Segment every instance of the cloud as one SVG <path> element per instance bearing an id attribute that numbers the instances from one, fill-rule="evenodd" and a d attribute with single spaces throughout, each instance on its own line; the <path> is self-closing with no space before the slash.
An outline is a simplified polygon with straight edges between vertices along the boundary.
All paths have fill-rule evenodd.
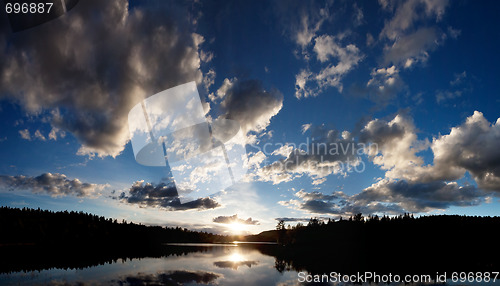
<path id="1" fill-rule="evenodd" d="M 449 134 L 439 136 L 433 140 L 431 148 L 434 154 L 434 166 L 429 171 L 433 177 L 445 179 L 452 179 L 462 176 L 465 171 L 470 172 L 480 188 L 488 190 L 500 191 L 500 150 L 497 143 L 500 142 L 500 118 L 494 123 L 490 123 L 481 112 L 475 111 L 473 115 L 467 118 L 463 124 L 452 128 Z"/>
<path id="2" fill-rule="evenodd" d="M 369 81 L 367 82 L 366 87 L 353 87 L 352 91 L 356 94 L 367 97 L 374 102 L 380 105 L 384 105 L 388 103 L 393 99 L 401 92 L 405 90 L 406 86 L 404 82 L 399 75 L 399 70 L 393 65 L 386 68 L 381 68 L 373 69 L 371 73 L 370 72 L 371 77 Z"/>
<path id="3" fill-rule="evenodd" d="M 128 276 L 120 278 L 119 284 L 138 285 L 182 285 L 194 283 L 199 284 L 212 284 L 219 278 L 223 275 L 213 272 L 199 271 L 177 270 L 167 271 L 161 273 L 151 274 L 139 273 L 133 276 Z"/>
<path id="4" fill-rule="evenodd" d="M 463 91 L 459 90 L 450 91 L 448 90 L 440 90 L 436 91 L 436 102 L 439 104 L 447 100 L 448 100 L 460 97 L 462 96 Z"/>
<path id="5" fill-rule="evenodd" d="M 401 113 L 396 115 L 393 119 L 389 121 L 378 119 L 370 120 L 360 132 L 360 141 L 370 146 L 365 151 L 369 156 L 375 165 L 379 166 L 384 170 L 388 171 L 384 174 L 388 178 L 396 179 L 399 178 L 414 181 L 420 181 L 419 175 L 423 170 L 423 159 L 416 154 L 424 150 L 428 149 L 430 144 L 427 139 L 422 140 L 418 140 L 417 131 L 411 118 L 406 113 Z"/>
<path id="6" fill-rule="evenodd" d="M 360 133 L 360 140 L 367 143 L 371 142 L 376 144 L 368 149 L 368 153 L 375 164 L 386 170 L 385 178 L 396 179 L 403 179 L 415 183 L 427 183 L 435 181 L 445 181 L 456 180 L 464 176 L 466 171 L 470 172 L 480 189 L 500 191 L 500 152 L 496 146 L 500 139 L 500 118 L 495 124 L 488 122 L 481 112 L 475 111 L 473 115 L 467 118 L 463 124 L 452 128 L 449 134 L 439 136 L 433 139 L 431 143 L 426 140 L 418 140 L 415 128 L 412 121 L 406 115 L 398 114 L 392 121 L 387 121 L 375 119 L 369 122 Z M 417 153 L 430 147 L 434 156 L 432 164 L 423 165 L 423 158 L 417 155 Z"/>
<path id="7" fill-rule="evenodd" d="M 178 197 L 176 187 L 162 183 L 156 185 L 151 183 L 145 183 L 143 180 L 134 182 L 128 191 L 128 195 L 123 191 L 120 196 L 114 198 L 126 203 L 137 205 L 141 207 L 155 207 L 164 209 L 169 211 L 198 209 L 199 210 L 212 209 L 220 206 L 214 199 L 206 197 L 207 198 L 201 198 L 182 204 L 181 203 Z"/>
<path id="8" fill-rule="evenodd" d="M 42 141 L 46 141 L 46 139 L 44 135 L 37 129 L 34 134 L 35 138 L 36 138 Z"/>
<path id="9" fill-rule="evenodd" d="M 342 80 L 343 76 L 353 69 L 364 58 L 359 49 L 353 44 L 348 44 L 342 47 L 339 43 L 343 36 L 336 36 L 323 35 L 315 38 L 314 52 L 316 53 L 318 62 L 325 63 L 333 61 L 336 63 L 330 63 L 326 66 L 322 68 L 317 73 L 309 71 L 308 69 L 302 69 L 296 76 L 296 90 L 295 95 L 297 98 L 313 96 L 317 96 L 328 87 L 336 87 L 341 93 L 343 89 Z"/>
<path id="10" fill-rule="evenodd" d="M 237 214 L 230 216 L 219 216 L 213 219 L 213 222 L 217 223 L 226 224 L 237 223 L 241 224 L 254 225 L 258 225 L 260 224 L 259 221 L 253 219 L 249 217 L 247 220 L 239 218 Z"/>
<path id="11" fill-rule="evenodd" d="M 286 144 L 277 149 L 272 152 L 271 155 L 276 155 L 285 157 L 285 158 L 289 156 L 292 152 L 294 148 L 295 147 Z"/>
<path id="12" fill-rule="evenodd" d="M 221 107 L 224 113 L 222 117 L 235 120 L 239 122 L 242 129 L 245 134 L 251 131 L 258 132 L 264 131 L 270 123 L 271 118 L 278 114 L 283 106 L 283 96 L 277 89 L 272 89 L 268 91 L 264 89 L 259 81 L 255 80 L 247 80 L 243 81 L 235 79 L 231 80 L 225 79 L 222 87 L 217 91 L 218 97 L 222 98 Z"/>
<path id="13" fill-rule="evenodd" d="M 58 129 L 72 133 L 82 144 L 79 154 L 96 154 L 100 156 L 118 156 L 129 139 L 127 116 L 130 109 L 142 99 L 168 88 L 191 81 L 202 82 L 202 74 L 200 70 L 200 46 L 204 38 L 192 32 L 188 14 L 189 5 L 181 6 L 178 2 L 160 6 L 146 5 L 129 9 L 128 1 L 96 1 L 82 1 L 64 16 L 35 28 L 18 33 L 13 38 L 7 27 L 0 28 L 0 43 L 3 54 L 0 64 L 0 94 L 20 104 L 31 114 L 39 114 L 43 111 L 55 111 L 51 124 Z"/>
<path id="14" fill-rule="evenodd" d="M 283 217 L 279 217 L 274 219 L 277 221 L 292 222 L 309 222 L 310 220 L 310 218 L 297 218 Z"/>
<path id="15" fill-rule="evenodd" d="M 294 194 L 296 198 L 279 202 L 281 205 L 315 214 L 327 214 L 350 215 L 358 213 L 369 214 L 397 214 L 405 212 L 427 212 L 435 210 L 444 210 L 454 206 L 475 206 L 489 201 L 500 189 L 500 152 L 497 145 L 500 140 L 500 118 L 494 123 L 490 123 L 481 112 L 476 111 L 462 124 L 452 128 L 449 134 L 436 136 L 430 143 L 427 139 L 418 140 L 417 131 L 411 118 L 405 113 L 398 114 L 391 120 L 376 119 L 369 121 L 359 133 L 359 141 L 368 144 L 364 151 L 375 164 L 386 170 L 385 177 L 357 194 L 349 196 L 341 192 L 326 194 L 317 191 L 311 192 L 300 190 Z M 432 164 L 424 165 L 424 160 L 418 153 L 430 147 L 434 157 Z M 452 181 L 462 178 L 469 171 L 478 186 L 468 184 L 461 185 Z"/>
<path id="16" fill-rule="evenodd" d="M 259 262 L 257 261 L 253 261 L 249 260 L 245 261 L 234 261 L 228 260 L 230 261 L 217 261 L 213 263 L 216 267 L 221 268 L 228 268 L 236 270 L 240 267 L 243 266 L 247 266 L 248 268 L 252 268 L 251 267 L 259 264 Z"/>
<path id="17" fill-rule="evenodd" d="M 452 85 L 452 86 L 460 84 L 467 76 L 467 75 L 466 71 L 461 72 L 463 73 L 456 74 L 455 73 L 454 78 L 451 82 L 450 80 L 450 85 Z"/>
<path id="18" fill-rule="evenodd" d="M 209 98 L 212 102 L 216 102 L 218 100 L 223 99 L 230 88 L 232 87 L 233 83 L 237 81 L 237 78 L 229 79 L 230 78 L 225 78 L 221 86 L 215 93 L 216 94 L 213 93 L 209 94 Z"/>
<path id="19" fill-rule="evenodd" d="M 281 148 L 274 151 L 284 155 L 286 150 L 288 154 L 286 158 L 274 162 L 257 170 L 256 177 L 260 180 L 273 182 L 273 184 L 277 184 L 290 181 L 305 174 L 314 179 L 313 184 L 319 184 L 325 181 L 325 177 L 332 174 L 345 174 L 360 164 L 359 156 L 360 147 L 352 138 L 350 133 L 345 131 L 341 134 L 336 130 L 329 129 L 324 126 L 317 126 L 309 129 L 311 133 L 311 137 L 314 141 L 303 143 L 290 149 L 291 146 L 286 145 L 286 149 Z"/>
<path id="20" fill-rule="evenodd" d="M 11 191 L 17 191 L 28 190 L 34 193 L 44 193 L 54 197 L 68 196 L 68 195 L 80 197 L 89 197 L 98 196 L 102 190 L 109 185 L 102 185 L 82 182 L 78 179 L 69 180 L 64 174 L 53 173 L 45 173 L 36 177 L 21 176 L 23 175 L 15 176 L 0 175 L 0 186 Z"/>
<path id="21" fill-rule="evenodd" d="M 430 27 L 432 28 L 421 28 L 412 34 L 401 36 L 390 46 L 384 49 L 384 62 L 386 65 L 393 64 L 406 68 L 410 68 L 414 64 L 418 62 L 426 62 L 429 56 L 428 52 L 434 50 L 439 44 L 440 40 L 446 36 L 442 33 L 438 33 L 437 29 Z"/>
<path id="22" fill-rule="evenodd" d="M 380 65 L 372 70 L 370 79 L 365 87 L 353 85 L 351 92 L 367 97 L 379 105 L 386 105 L 399 94 L 407 90 L 405 83 L 398 72 L 402 69 L 409 69 L 420 63 L 425 63 L 429 57 L 429 53 L 441 45 L 448 36 L 435 23 L 440 21 L 444 14 L 448 4 L 448 0 L 423 0 L 389 1 L 378 1 L 383 10 L 392 14 L 391 18 L 386 20 L 377 42 L 385 44 Z M 367 34 L 367 46 L 371 46 L 375 41 L 371 34 Z M 449 29 L 448 34 L 453 37 L 457 36 L 456 30 Z M 389 74 L 392 69 L 393 73 Z"/>
<path id="23" fill-rule="evenodd" d="M 388 39 L 395 40 L 407 31 L 411 29 L 417 21 L 424 19 L 425 20 L 434 18 L 438 22 L 442 17 L 448 4 L 448 0 L 409 0 L 407 1 L 394 1 L 390 3 L 386 1 L 380 1 L 380 3 L 384 9 L 395 9 L 393 18 L 386 22 L 382 31 L 379 37 L 387 37 Z"/>
<path id="24" fill-rule="evenodd" d="M 330 10 L 333 7 L 331 2 L 322 3 L 314 1 L 279 1 L 275 3 L 275 10 L 286 34 L 298 45 L 304 50 L 311 42 L 325 21 L 328 21 L 331 16 Z"/>
<path id="25" fill-rule="evenodd" d="M 447 183 L 441 181 L 437 181 L 429 183 L 411 183 L 405 180 L 399 180 L 383 179 L 357 194 L 349 196 L 341 192 L 336 192 L 330 195 L 326 195 L 319 192 L 307 192 L 303 190 L 299 191 L 295 195 L 298 199 L 280 202 L 281 204 L 291 208 L 298 209 L 314 214 L 353 215 L 357 213 L 370 214 L 400 214 L 404 212 L 418 213 L 421 212 L 428 212 L 434 210 L 444 210 L 453 206 L 471 206 L 478 205 L 488 200 L 488 194 L 471 185 L 461 186 L 454 182 Z"/>
<path id="26" fill-rule="evenodd" d="M 66 134 L 63 130 L 61 130 L 55 127 L 52 127 L 52 128 L 48 136 L 49 139 L 52 140 L 56 141 L 58 138 L 59 135 L 59 138 L 63 138 L 67 135 Z"/>
<path id="27" fill-rule="evenodd" d="M 448 100 L 456 98 L 461 97 L 464 93 L 472 91 L 472 86 L 469 82 L 467 85 L 464 81 L 467 77 L 466 71 L 462 71 L 464 72 L 458 74 L 454 73 L 454 79 L 449 82 L 450 86 L 448 90 L 436 90 L 436 101 L 438 104 L 446 102 Z"/>
<path id="28" fill-rule="evenodd" d="M 487 194 L 472 185 L 459 186 L 456 182 L 447 183 L 442 181 L 437 181 L 426 183 L 410 183 L 404 180 L 397 181 L 384 179 L 367 188 L 352 198 L 353 204 L 351 207 L 356 211 L 357 208 L 364 209 L 359 206 L 367 206 L 380 204 L 382 206 L 397 207 L 406 212 L 426 212 L 437 209 L 443 210 L 453 206 L 471 206 L 478 205 L 484 202 Z"/>
<path id="29" fill-rule="evenodd" d="M 23 129 L 25 130 L 19 130 L 19 133 L 22 139 L 29 140 L 31 141 L 31 137 L 30 133 L 28 129 Z"/>
<path id="30" fill-rule="evenodd" d="M 300 49 L 300 51 L 295 51 L 297 57 L 302 58 L 308 63 L 314 53 L 319 63 L 324 65 L 319 69 L 312 70 L 308 67 L 300 70 L 296 75 L 295 89 L 296 89 L 295 95 L 297 98 L 317 96 L 329 87 L 336 87 L 341 93 L 343 88 L 341 81 L 344 75 L 354 68 L 364 58 L 356 45 L 350 43 L 342 44 L 347 33 L 340 33 L 336 36 L 328 35 L 317 36 L 321 27 L 327 22 L 332 20 L 333 1 L 329 1 L 322 3 L 314 1 L 278 1 L 275 6 L 275 11 L 280 21 L 284 28 L 285 34 L 289 36 Z M 363 19 L 363 13 L 355 3 L 352 7 L 354 19 L 353 20 L 356 25 L 360 24 Z"/>

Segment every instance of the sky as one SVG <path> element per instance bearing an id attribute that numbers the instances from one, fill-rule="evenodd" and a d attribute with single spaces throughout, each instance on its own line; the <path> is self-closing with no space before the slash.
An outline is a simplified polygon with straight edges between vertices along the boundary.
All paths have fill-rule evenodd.
<path id="1" fill-rule="evenodd" d="M 287 224 L 306 223 L 312 217 L 337 219 L 359 213 L 366 215 L 396 215 L 407 213 L 418 215 L 449 214 L 491 216 L 500 216 L 500 103 L 498 79 L 500 62 L 500 3 L 493 1 L 410 0 L 406 1 L 115 1 L 82 1 L 58 18 L 35 27 L 13 33 L 5 12 L 0 17 L 0 120 L 0 201 L 2 206 L 82 211 L 113 218 L 151 225 L 178 226 L 224 234 L 255 233 L 274 228 L 280 218 Z M 199 106 L 202 121 L 212 124 L 226 118 L 239 124 L 238 134 L 233 141 L 243 148 L 244 161 L 231 164 L 244 167 L 247 172 L 238 176 L 235 184 L 211 185 L 209 192 L 186 203 L 177 197 L 183 187 L 178 175 L 184 171 L 182 164 L 165 166 L 147 166 L 136 161 L 128 114 L 134 106 L 161 92 L 194 81 L 200 98 Z M 213 164 L 199 165 L 190 180 L 194 192 L 196 183 L 217 178 L 218 169 L 228 167 L 221 159 Z M 182 118 L 192 121 L 194 117 L 184 114 Z M 173 115 L 163 109 L 164 116 Z"/>

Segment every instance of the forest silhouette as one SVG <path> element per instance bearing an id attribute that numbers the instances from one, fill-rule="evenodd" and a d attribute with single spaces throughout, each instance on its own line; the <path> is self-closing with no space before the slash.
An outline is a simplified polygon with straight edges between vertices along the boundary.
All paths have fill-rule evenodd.
<path id="1" fill-rule="evenodd" d="M 365 218 L 361 213 L 346 219 L 322 221 L 312 217 L 307 225 L 298 224 L 293 227 L 285 227 L 285 221 L 279 221 L 276 228 L 276 236 L 280 246 L 271 254 L 276 257 L 276 267 L 280 272 L 290 268 L 299 271 L 306 270 L 313 273 L 326 273 L 333 269 L 347 273 L 355 271 L 369 271 L 411 273 L 434 273 L 438 271 L 498 271 L 500 264 L 500 249 L 496 234 L 500 226 L 500 217 L 489 217 L 446 215 L 424 216 L 416 218 L 412 215 L 407 214 L 391 217 L 370 216 Z"/>
<path id="2" fill-rule="evenodd" d="M 305 225 L 286 226 L 285 221 L 279 221 L 276 229 L 244 237 L 227 236 L 193 231 L 178 227 L 147 226 L 74 211 L 53 212 L 39 209 L 0 207 L 0 247 L 2 258 L 0 262 L 0 273 L 58 268 L 67 269 L 82 268 L 134 258 L 179 255 L 206 250 L 206 248 L 194 246 L 166 246 L 165 243 L 200 242 L 207 243 L 228 243 L 236 239 L 251 242 L 277 242 L 277 244 L 253 244 L 241 246 L 255 248 L 263 254 L 275 257 L 275 268 L 279 271 L 293 270 L 319 274 L 334 271 L 345 273 L 364 271 L 411 273 L 434 273 L 438 271 L 498 271 L 500 264 L 500 253 L 496 232 L 500 227 L 500 217 L 487 217 L 448 215 L 414 217 L 409 214 L 391 217 L 364 216 L 360 213 L 347 219 L 323 221 L 314 217 Z"/>
<path id="3" fill-rule="evenodd" d="M 179 255 L 190 249 L 175 249 L 172 253 L 172 247 L 166 253 L 163 243 L 176 242 L 200 242 L 219 243 L 233 241 L 232 237 L 203 232 L 191 231 L 185 228 L 175 227 L 148 226 L 125 221 L 119 222 L 115 219 L 107 218 L 82 212 L 67 211 L 55 212 L 40 209 L 0 207 L 0 251 L 2 258 L 0 262 L 0 272 L 37 270 L 52 268 L 81 268 L 118 260 L 145 257 L 159 257 L 165 255 Z"/>

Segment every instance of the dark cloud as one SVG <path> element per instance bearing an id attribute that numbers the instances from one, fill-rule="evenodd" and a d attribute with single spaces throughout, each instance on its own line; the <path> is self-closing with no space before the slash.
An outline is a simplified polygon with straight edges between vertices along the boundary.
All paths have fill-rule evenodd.
<path id="1" fill-rule="evenodd" d="M 146 5 L 130 8 L 126 0 L 110 1 L 89 0 L 81 2 L 65 15 L 37 27 L 13 34 L 8 31 L 8 24 L 0 27 L 0 49 L 3 55 L 0 61 L 0 96 L 9 98 L 19 103 L 30 113 L 37 114 L 43 111 L 52 112 L 52 126 L 72 133 L 83 144 L 78 154 L 119 155 L 128 139 L 127 116 L 130 109 L 142 99 L 165 89 L 194 80 L 201 84 L 202 76 L 200 71 L 199 46 L 203 41 L 202 37 L 192 32 L 193 26 L 189 21 L 190 10 L 178 2 L 170 2 L 165 5 Z"/>
<path id="2" fill-rule="evenodd" d="M 426 212 L 438 209 L 443 210 L 453 206 L 473 206 L 478 205 L 486 201 L 489 194 L 482 191 L 471 185 L 461 186 L 454 182 L 450 183 L 439 181 L 428 183 L 410 183 L 404 180 L 397 181 L 384 179 L 376 183 L 357 194 L 349 196 L 341 192 L 336 192 L 331 195 L 323 194 L 319 192 L 314 192 L 308 193 L 303 190 L 299 191 L 294 195 L 301 200 L 282 201 L 280 204 L 287 206 L 304 210 L 310 213 L 319 214 L 352 215 L 357 213 L 370 214 L 378 214 L 382 213 L 395 214 L 400 214 L 406 212 L 416 213 L 421 212 Z"/>
<path id="3" fill-rule="evenodd" d="M 275 184 L 289 181 L 304 174 L 306 174 L 314 179 L 313 184 L 319 184 L 323 182 L 325 177 L 331 174 L 344 174 L 350 171 L 360 163 L 359 156 L 362 152 L 358 143 L 352 137 L 350 133 L 345 131 L 341 134 L 337 130 L 329 129 L 323 126 L 309 127 L 304 130 L 310 132 L 311 141 L 299 145 L 292 148 L 286 159 L 276 161 L 258 170 L 257 174 L 260 180 L 267 181 L 271 181 Z"/>
<path id="4" fill-rule="evenodd" d="M 84 197 L 95 196 L 99 195 L 99 191 L 103 190 L 107 186 L 82 182 L 78 179 L 69 179 L 63 174 L 53 173 L 45 173 L 37 177 L 19 176 L 14 176 L 0 175 L 0 187 L 13 191 L 24 190 L 28 190 L 34 193 L 44 193 L 55 197 L 62 196 L 73 195 L 71 196 Z"/>
<path id="5" fill-rule="evenodd" d="M 429 56 L 428 52 L 437 48 L 442 39 L 445 35 L 439 32 L 434 28 L 422 28 L 411 34 L 403 36 L 398 38 L 391 47 L 386 48 L 384 56 L 385 65 L 393 64 L 407 68 L 411 67 L 416 62 L 425 62 Z"/>
<path id="6" fill-rule="evenodd" d="M 221 105 L 224 113 L 224 117 L 238 121 L 245 134 L 250 131 L 261 132 L 270 124 L 270 119 L 274 116 L 279 113 L 283 105 L 283 96 L 277 89 L 272 89 L 268 91 L 263 88 L 259 80 L 241 80 L 235 79 L 231 82 L 226 79 L 225 84 L 219 90 L 223 99 Z"/>
<path id="7" fill-rule="evenodd" d="M 276 221 L 293 222 L 309 222 L 310 220 L 310 218 L 298 218 L 282 217 L 278 217 L 280 218 L 275 218 Z"/>
<path id="8" fill-rule="evenodd" d="M 454 182 L 446 183 L 442 181 L 438 181 L 427 183 L 410 183 L 404 180 L 394 181 L 382 180 L 359 193 L 351 198 L 354 206 L 363 206 L 375 202 L 383 204 L 393 204 L 408 212 L 426 212 L 435 209 L 439 209 L 443 210 L 453 206 L 471 206 L 478 205 L 484 202 L 488 194 L 471 185 L 461 186 Z"/>
<path id="9" fill-rule="evenodd" d="M 182 285 L 194 283 L 201 284 L 212 284 L 219 278 L 223 276 L 217 273 L 202 271 L 174 270 L 176 271 L 168 271 L 161 273 L 153 274 L 149 274 L 139 273 L 133 276 L 127 276 L 123 278 L 118 281 L 120 285 L 124 284 L 132 286 L 147 285 Z"/>
<path id="10" fill-rule="evenodd" d="M 247 220 L 239 218 L 237 214 L 230 216 L 219 216 L 213 219 L 213 222 L 225 224 L 238 223 L 242 224 L 255 225 L 259 225 L 259 221 L 253 219 L 249 217 Z"/>
<path id="11" fill-rule="evenodd" d="M 114 198 L 130 204 L 135 204 L 144 207 L 160 207 L 170 211 L 195 209 L 199 210 L 208 209 L 212 209 L 220 206 L 214 199 L 206 197 L 207 198 L 201 198 L 182 204 L 179 199 L 177 194 L 177 190 L 175 186 L 169 185 L 162 183 L 155 185 L 151 183 L 144 183 L 144 181 L 136 181 L 128 191 L 128 195 L 123 191 L 120 196 Z"/>
<path id="12" fill-rule="evenodd" d="M 228 268 L 236 270 L 241 266 L 246 266 L 249 268 L 250 268 L 255 265 L 258 265 L 258 261 L 217 261 L 213 263 L 215 264 L 214 265 L 219 268 Z"/>

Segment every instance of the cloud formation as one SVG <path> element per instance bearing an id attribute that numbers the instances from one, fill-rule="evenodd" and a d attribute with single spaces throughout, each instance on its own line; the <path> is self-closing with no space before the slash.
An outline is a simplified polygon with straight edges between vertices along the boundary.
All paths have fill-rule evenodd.
<path id="1" fill-rule="evenodd" d="M 143 180 L 134 182 L 128 191 L 128 193 L 122 192 L 120 196 L 116 198 L 126 203 L 140 206 L 141 207 L 158 207 L 170 211 L 198 209 L 199 210 L 211 209 L 221 206 L 214 199 L 206 197 L 207 198 L 201 198 L 181 204 L 177 194 L 177 190 L 175 186 L 169 185 L 162 183 L 156 185 L 151 183 L 145 183 Z"/>
<path id="2" fill-rule="evenodd" d="M 270 123 L 271 118 L 279 113 L 283 106 L 283 96 L 277 89 L 265 90 L 262 86 L 259 80 L 251 80 L 225 79 L 223 84 L 216 92 L 218 98 L 222 99 L 220 105 L 224 113 L 222 116 L 228 119 L 232 119 L 238 121 L 245 134 L 251 131 L 258 132 L 265 130 Z"/>
<path id="3" fill-rule="evenodd" d="M 419 0 L 397 1 L 380 0 L 379 2 L 383 9 L 394 12 L 394 16 L 390 20 L 386 22 L 384 27 L 379 37 L 386 37 L 389 39 L 394 40 L 401 36 L 406 32 L 414 27 L 415 23 L 419 20 L 435 19 L 435 21 L 439 21 L 442 17 L 448 4 L 448 0 Z"/>
<path id="4" fill-rule="evenodd" d="M 123 277 L 118 280 L 119 284 L 140 285 L 182 285 L 194 283 L 199 284 L 213 284 L 219 278 L 223 277 L 222 274 L 212 272 L 200 271 L 174 270 L 172 271 L 166 271 L 161 273 L 151 274 L 139 273 L 136 275 Z"/>
<path id="5" fill-rule="evenodd" d="M 82 144 L 78 154 L 96 154 L 102 156 L 116 156 L 122 151 L 128 139 L 127 116 L 130 109 L 142 99 L 168 88 L 191 81 L 202 82 L 199 52 L 203 37 L 192 32 L 193 24 L 189 22 L 189 8 L 173 2 L 167 5 L 146 5 L 129 9 L 128 1 L 81 1 L 70 12 L 54 20 L 32 29 L 17 33 L 15 38 L 6 25 L 0 28 L 0 49 L 4 52 L 0 64 L 0 96 L 9 97 L 24 107 L 29 113 L 36 114 L 49 111 L 53 116 L 51 124 L 58 129 L 72 133 Z"/>
<path id="6" fill-rule="evenodd" d="M 434 154 L 434 168 L 431 169 L 435 177 L 446 179 L 452 179 L 462 175 L 466 171 L 470 172 L 480 188 L 488 190 L 500 191 L 500 151 L 498 147 L 498 142 L 500 142 L 500 118 L 494 123 L 490 123 L 481 112 L 475 111 L 473 115 L 467 118 L 463 124 L 452 128 L 449 134 L 440 136 L 434 139 L 431 147 Z"/>
<path id="7" fill-rule="evenodd" d="M 359 49 L 353 44 L 340 45 L 343 35 L 335 37 L 328 35 L 323 35 L 315 38 L 315 43 L 313 51 L 317 54 L 317 60 L 321 63 L 329 63 L 321 68 L 319 72 L 313 72 L 308 69 L 302 69 L 296 76 L 296 89 L 295 96 L 298 98 L 320 95 L 319 94 L 329 87 L 336 87 L 340 93 L 343 89 L 342 80 L 343 76 L 356 67 L 363 58 L 363 56 Z"/>
<path id="8" fill-rule="evenodd" d="M 31 177 L 19 175 L 20 176 L 14 176 L 0 175 L 0 187 L 13 191 L 17 191 L 28 190 L 34 193 L 43 193 L 55 197 L 67 196 L 69 195 L 79 197 L 91 197 L 100 195 L 100 192 L 108 185 L 102 185 L 82 182 L 78 179 L 68 179 L 64 174 L 54 173 L 45 173 L 35 177 Z"/>
<path id="9" fill-rule="evenodd" d="M 255 225 L 259 225 L 259 221 L 253 219 L 249 217 L 247 220 L 239 218 L 237 214 L 234 215 L 230 216 L 219 216 L 213 219 L 213 222 L 217 223 L 226 224 L 236 223 L 240 224 Z"/>
<path id="10" fill-rule="evenodd" d="M 490 123 L 481 112 L 475 111 L 473 115 L 469 116 L 464 123 L 451 129 L 449 134 L 436 137 L 429 143 L 427 139 L 418 141 L 415 127 L 412 121 L 407 115 L 399 114 L 391 121 L 387 121 L 376 119 L 369 122 L 361 132 L 360 141 L 377 144 L 377 150 L 369 148 L 368 152 L 374 163 L 387 171 L 385 177 L 392 179 L 403 179 L 416 183 L 420 182 L 427 183 L 435 181 L 447 181 L 456 180 L 464 176 L 465 172 L 468 171 L 481 189 L 488 190 L 500 191 L 500 152 L 496 147 L 500 139 L 500 118 L 494 123 Z M 422 157 L 417 155 L 418 152 L 428 149 L 430 147 L 434 156 L 432 164 L 424 165 Z"/>
<path id="11" fill-rule="evenodd" d="M 306 129 L 310 132 L 310 137 L 315 139 L 294 147 L 286 145 L 275 150 L 272 154 L 285 156 L 287 158 L 278 160 L 257 170 L 256 175 L 259 180 L 273 182 L 273 184 L 277 184 L 290 181 L 305 174 L 313 179 L 313 184 L 321 184 L 326 180 L 326 176 L 333 174 L 345 174 L 355 168 L 360 164 L 359 156 L 362 151 L 359 147 L 358 143 L 354 141 L 350 133 L 345 131 L 341 133 L 337 130 L 329 129 L 324 126 L 317 126 Z"/>
<path id="12" fill-rule="evenodd" d="M 347 216 L 359 213 L 367 214 L 390 214 L 394 215 L 406 212 L 416 213 L 423 212 L 428 212 L 434 210 L 444 210 L 453 206 L 474 206 L 488 201 L 489 194 L 478 189 L 473 185 L 459 186 L 456 182 L 446 183 L 442 181 L 437 181 L 429 183 L 411 183 L 405 180 L 397 180 L 383 179 L 357 194 L 349 196 L 341 192 L 335 192 L 330 195 L 327 195 L 320 192 L 307 192 L 303 190 L 298 191 L 295 195 L 298 198 L 287 201 L 281 201 L 280 204 L 291 208 L 298 209 L 314 214 L 346 215 Z"/>
<path id="13" fill-rule="evenodd" d="M 386 171 L 385 177 L 357 194 L 349 196 L 340 191 L 330 194 L 301 190 L 295 193 L 296 198 L 286 201 L 280 201 L 281 205 L 315 214 L 351 215 L 356 213 L 371 214 L 396 214 L 406 212 L 416 213 L 447 209 L 453 206 L 474 206 L 487 202 L 500 191 L 500 152 L 497 147 L 500 140 L 500 118 L 494 123 L 490 123 L 481 112 L 475 111 L 465 122 L 451 129 L 450 133 L 436 137 L 430 143 L 427 139 L 419 140 L 413 121 L 406 113 L 397 114 L 392 120 L 376 119 L 369 121 L 359 133 L 359 141 L 367 144 L 365 152 L 375 165 Z M 430 148 L 434 157 L 432 163 L 425 165 L 422 157 L 419 152 Z M 453 181 L 464 177 L 466 172 L 470 173 L 478 186 L 466 183 L 462 185 Z"/>

